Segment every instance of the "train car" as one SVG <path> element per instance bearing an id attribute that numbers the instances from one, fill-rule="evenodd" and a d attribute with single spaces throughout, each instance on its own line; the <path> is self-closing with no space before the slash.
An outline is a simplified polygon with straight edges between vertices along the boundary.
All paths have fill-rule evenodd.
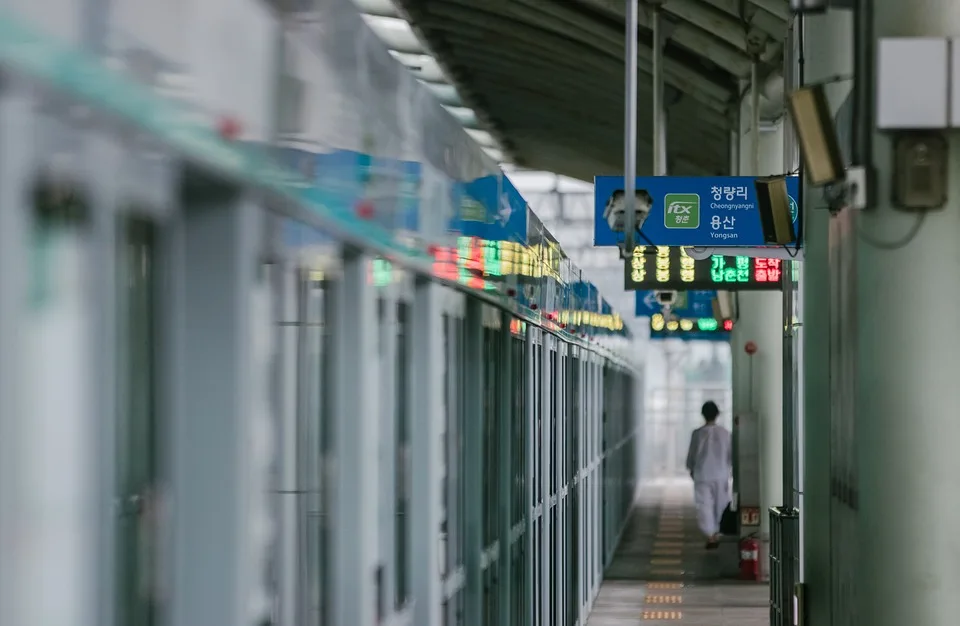
<path id="1" fill-rule="evenodd" d="M 26 2 L 10 2 L 0 12 L 0 430 L 0 622 L 6 626 L 191 626 L 202 624 L 299 626 L 582 625 L 634 497 L 642 373 L 626 327 L 531 211 L 505 175 L 370 32 L 349 0 L 327 0 L 310 10 L 286 15 L 253 0 L 197 1 L 166 12 L 131 0 L 89 17 L 90 2 L 58 0 L 63 10 L 49 23 Z"/>

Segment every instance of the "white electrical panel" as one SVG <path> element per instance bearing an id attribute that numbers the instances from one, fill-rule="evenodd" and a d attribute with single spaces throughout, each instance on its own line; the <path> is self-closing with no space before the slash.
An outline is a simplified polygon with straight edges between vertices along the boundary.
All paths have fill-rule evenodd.
<path id="1" fill-rule="evenodd" d="M 951 45 L 946 38 L 884 38 L 879 41 L 877 58 L 876 113 L 877 128 L 883 130 L 943 129 L 949 127 L 951 103 L 948 71 Z M 953 102 L 960 107 L 960 102 L 954 97 Z"/>
<path id="2" fill-rule="evenodd" d="M 960 127 L 960 38 L 955 38 L 950 40 L 950 74 L 948 77 L 950 92 L 950 119 L 949 124 L 951 128 L 956 128 Z"/>

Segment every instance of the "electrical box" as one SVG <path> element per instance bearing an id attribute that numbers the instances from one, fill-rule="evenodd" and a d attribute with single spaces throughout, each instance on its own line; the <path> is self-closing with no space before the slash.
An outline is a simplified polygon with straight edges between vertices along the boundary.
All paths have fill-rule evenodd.
<path id="1" fill-rule="evenodd" d="M 960 106 L 960 102 L 951 102 L 950 75 L 951 41 L 944 38 L 913 37 L 909 38 L 881 38 L 877 50 L 876 121 L 877 127 L 882 130 L 944 129 L 950 125 L 952 108 Z"/>

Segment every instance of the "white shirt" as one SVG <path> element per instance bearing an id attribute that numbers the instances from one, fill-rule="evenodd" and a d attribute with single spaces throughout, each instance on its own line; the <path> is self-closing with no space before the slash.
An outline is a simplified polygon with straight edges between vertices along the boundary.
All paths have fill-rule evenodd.
<path id="1" fill-rule="evenodd" d="M 693 476 L 694 481 L 726 481 L 731 477 L 732 465 L 731 435 L 725 428 L 714 423 L 705 425 L 693 431 L 687 457 L 686 466 Z"/>

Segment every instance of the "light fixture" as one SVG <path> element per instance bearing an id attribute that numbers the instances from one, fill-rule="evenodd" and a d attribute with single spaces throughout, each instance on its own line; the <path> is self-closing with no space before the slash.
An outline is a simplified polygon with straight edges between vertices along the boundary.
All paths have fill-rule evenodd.
<path id="1" fill-rule="evenodd" d="M 823 85 L 819 84 L 802 87 L 791 93 L 789 99 L 789 106 L 795 130 L 799 141 L 807 179 L 811 185 L 820 186 L 836 183 L 845 180 L 845 171 L 842 154 Z"/>
<path id="2" fill-rule="evenodd" d="M 757 194 L 757 202 L 761 220 L 761 224 L 765 242 L 769 244 L 786 245 L 794 242 L 796 237 L 794 231 L 790 205 L 790 200 L 786 186 L 786 178 L 782 175 L 755 179 L 755 186 Z"/>
<path id="3" fill-rule="evenodd" d="M 830 0 L 791 0 L 789 2 L 791 11 L 796 14 L 813 14 L 826 12 L 830 5 Z"/>

